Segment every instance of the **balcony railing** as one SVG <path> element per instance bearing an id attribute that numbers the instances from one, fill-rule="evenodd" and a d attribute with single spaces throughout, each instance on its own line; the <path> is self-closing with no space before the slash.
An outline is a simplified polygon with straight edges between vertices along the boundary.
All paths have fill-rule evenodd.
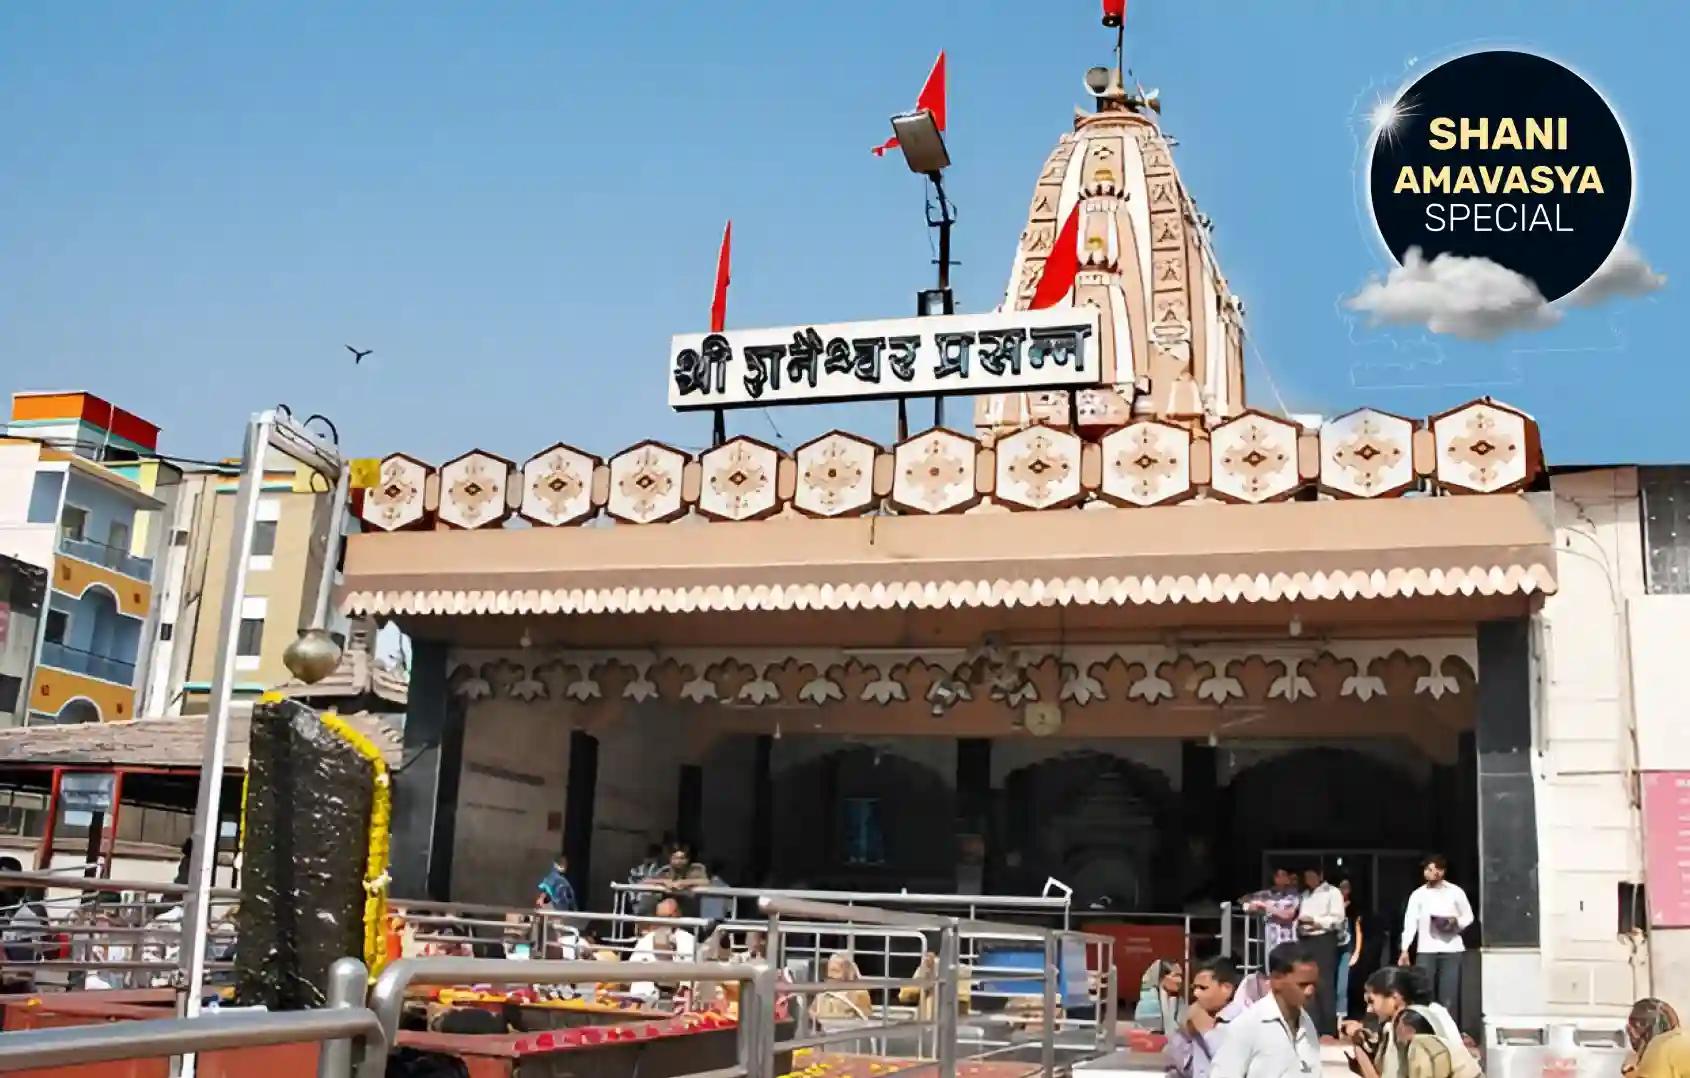
<path id="1" fill-rule="evenodd" d="M 59 548 L 61 552 L 78 559 L 100 565 L 139 580 L 150 581 L 153 566 L 152 559 L 133 556 L 124 550 L 89 539 L 75 539 L 67 536 L 60 539 Z"/>
<path id="2" fill-rule="evenodd" d="M 94 654 L 51 641 L 43 641 L 41 665 L 84 675 L 127 686 L 133 684 L 135 667 L 132 662 L 126 662 L 112 657 Z"/>

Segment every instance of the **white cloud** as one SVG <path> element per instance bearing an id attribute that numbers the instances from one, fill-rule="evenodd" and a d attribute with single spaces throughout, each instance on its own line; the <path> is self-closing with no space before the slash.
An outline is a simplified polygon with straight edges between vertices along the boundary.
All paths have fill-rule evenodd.
<path id="1" fill-rule="evenodd" d="M 1393 268 L 1384 279 L 1373 278 L 1345 302 L 1348 308 L 1368 315 L 1372 324 L 1416 325 L 1437 333 L 1472 340 L 1490 340 L 1510 332 L 1541 330 L 1559 322 L 1560 314 L 1548 305 L 1533 281 L 1486 258 L 1440 254 L 1428 262 L 1418 248 L 1410 248 L 1401 266 Z"/>
<path id="2" fill-rule="evenodd" d="M 1602 266 L 1582 285 L 1566 297 L 1566 303 L 1585 307 L 1594 306 L 1619 297 L 1640 297 L 1661 289 L 1667 282 L 1666 276 L 1655 272 L 1642 255 L 1629 241 L 1622 239 Z"/>

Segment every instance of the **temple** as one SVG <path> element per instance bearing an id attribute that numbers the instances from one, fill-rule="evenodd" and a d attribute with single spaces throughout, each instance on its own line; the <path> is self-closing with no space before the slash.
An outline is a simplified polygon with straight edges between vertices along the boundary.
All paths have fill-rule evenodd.
<path id="1" fill-rule="evenodd" d="M 891 446 L 838 430 L 790 451 L 738 436 L 697 454 L 645 440 L 603 459 L 561 440 L 519 463 L 473 447 L 438 463 L 394 453 L 357 504 L 366 533 L 351 538 L 340 604 L 346 615 L 396 620 L 415 642 L 395 828 L 396 893 L 520 905 L 560 844 L 601 908 L 612 884 L 666 834 L 690 841 L 734 883 L 1033 894 L 1051 876 L 1075 888 L 1075 902 L 1165 912 L 1254 889 L 1270 858 L 1319 859 L 1351 876 L 1376 909 L 1401 909 L 1423 850 L 1443 849 L 1481 907 L 1487 976 L 1539 941 L 1533 782 L 1524 761 L 1531 734 L 1533 615 L 1557 586 L 1553 514 L 1535 421 L 1488 397 L 1415 418 L 1368 408 L 1317 421 L 1263 411 L 1245 399 L 1242 314 L 1147 98 L 1116 78 L 1037 170 L 1026 228 L 1014 250 L 1004 308 L 1096 307 L 1102 376 L 1090 387 L 979 396 L 973 430 L 928 429 Z"/>

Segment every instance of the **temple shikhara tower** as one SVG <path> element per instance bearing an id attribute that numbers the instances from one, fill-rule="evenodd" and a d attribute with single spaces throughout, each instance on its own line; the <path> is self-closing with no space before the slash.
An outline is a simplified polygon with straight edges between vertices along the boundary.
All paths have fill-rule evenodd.
<path id="1" fill-rule="evenodd" d="M 1003 432 L 1037 422 L 1077 429 L 1093 438 L 1137 419 L 1152 418 L 1187 424 L 1230 418 L 1243 409 L 1243 306 L 1230 290 L 1215 258 L 1206 223 L 1176 172 L 1170 143 L 1155 121 L 1155 98 L 1123 88 L 1117 68 L 1096 98 L 1096 112 L 1076 115 L 1073 132 L 1063 135 L 1038 174 L 1004 300 L 1005 310 L 1086 305 L 1100 310 L 1103 385 L 1076 392 L 1036 392 L 990 396 L 977 402 L 976 419 L 982 431 Z"/>

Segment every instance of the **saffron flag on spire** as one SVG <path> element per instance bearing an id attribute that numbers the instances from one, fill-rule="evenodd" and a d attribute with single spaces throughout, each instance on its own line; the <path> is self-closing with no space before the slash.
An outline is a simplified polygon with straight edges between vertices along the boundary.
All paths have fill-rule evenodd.
<path id="1" fill-rule="evenodd" d="M 724 329 L 727 294 L 730 278 L 731 237 L 732 223 L 730 218 L 726 223 L 719 252 L 710 317 L 710 328 L 712 333 L 720 333 Z"/>
<path id="2" fill-rule="evenodd" d="M 946 125 L 946 63 L 945 52 L 941 51 L 916 101 L 915 111 L 925 110 L 931 112 L 939 131 L 944 132 Z M 876 156 L 884 156 L 887 151 L 900 145 L 895 136 L 871 151 Z"/>
<path id="3" fill-rule="evenodd" d="M 1028 308 L 1036 310 L 1052 307 L 1069 293 L 1077 277 L 1080 204 L 1076 203 L 1058 232 Z"/>

